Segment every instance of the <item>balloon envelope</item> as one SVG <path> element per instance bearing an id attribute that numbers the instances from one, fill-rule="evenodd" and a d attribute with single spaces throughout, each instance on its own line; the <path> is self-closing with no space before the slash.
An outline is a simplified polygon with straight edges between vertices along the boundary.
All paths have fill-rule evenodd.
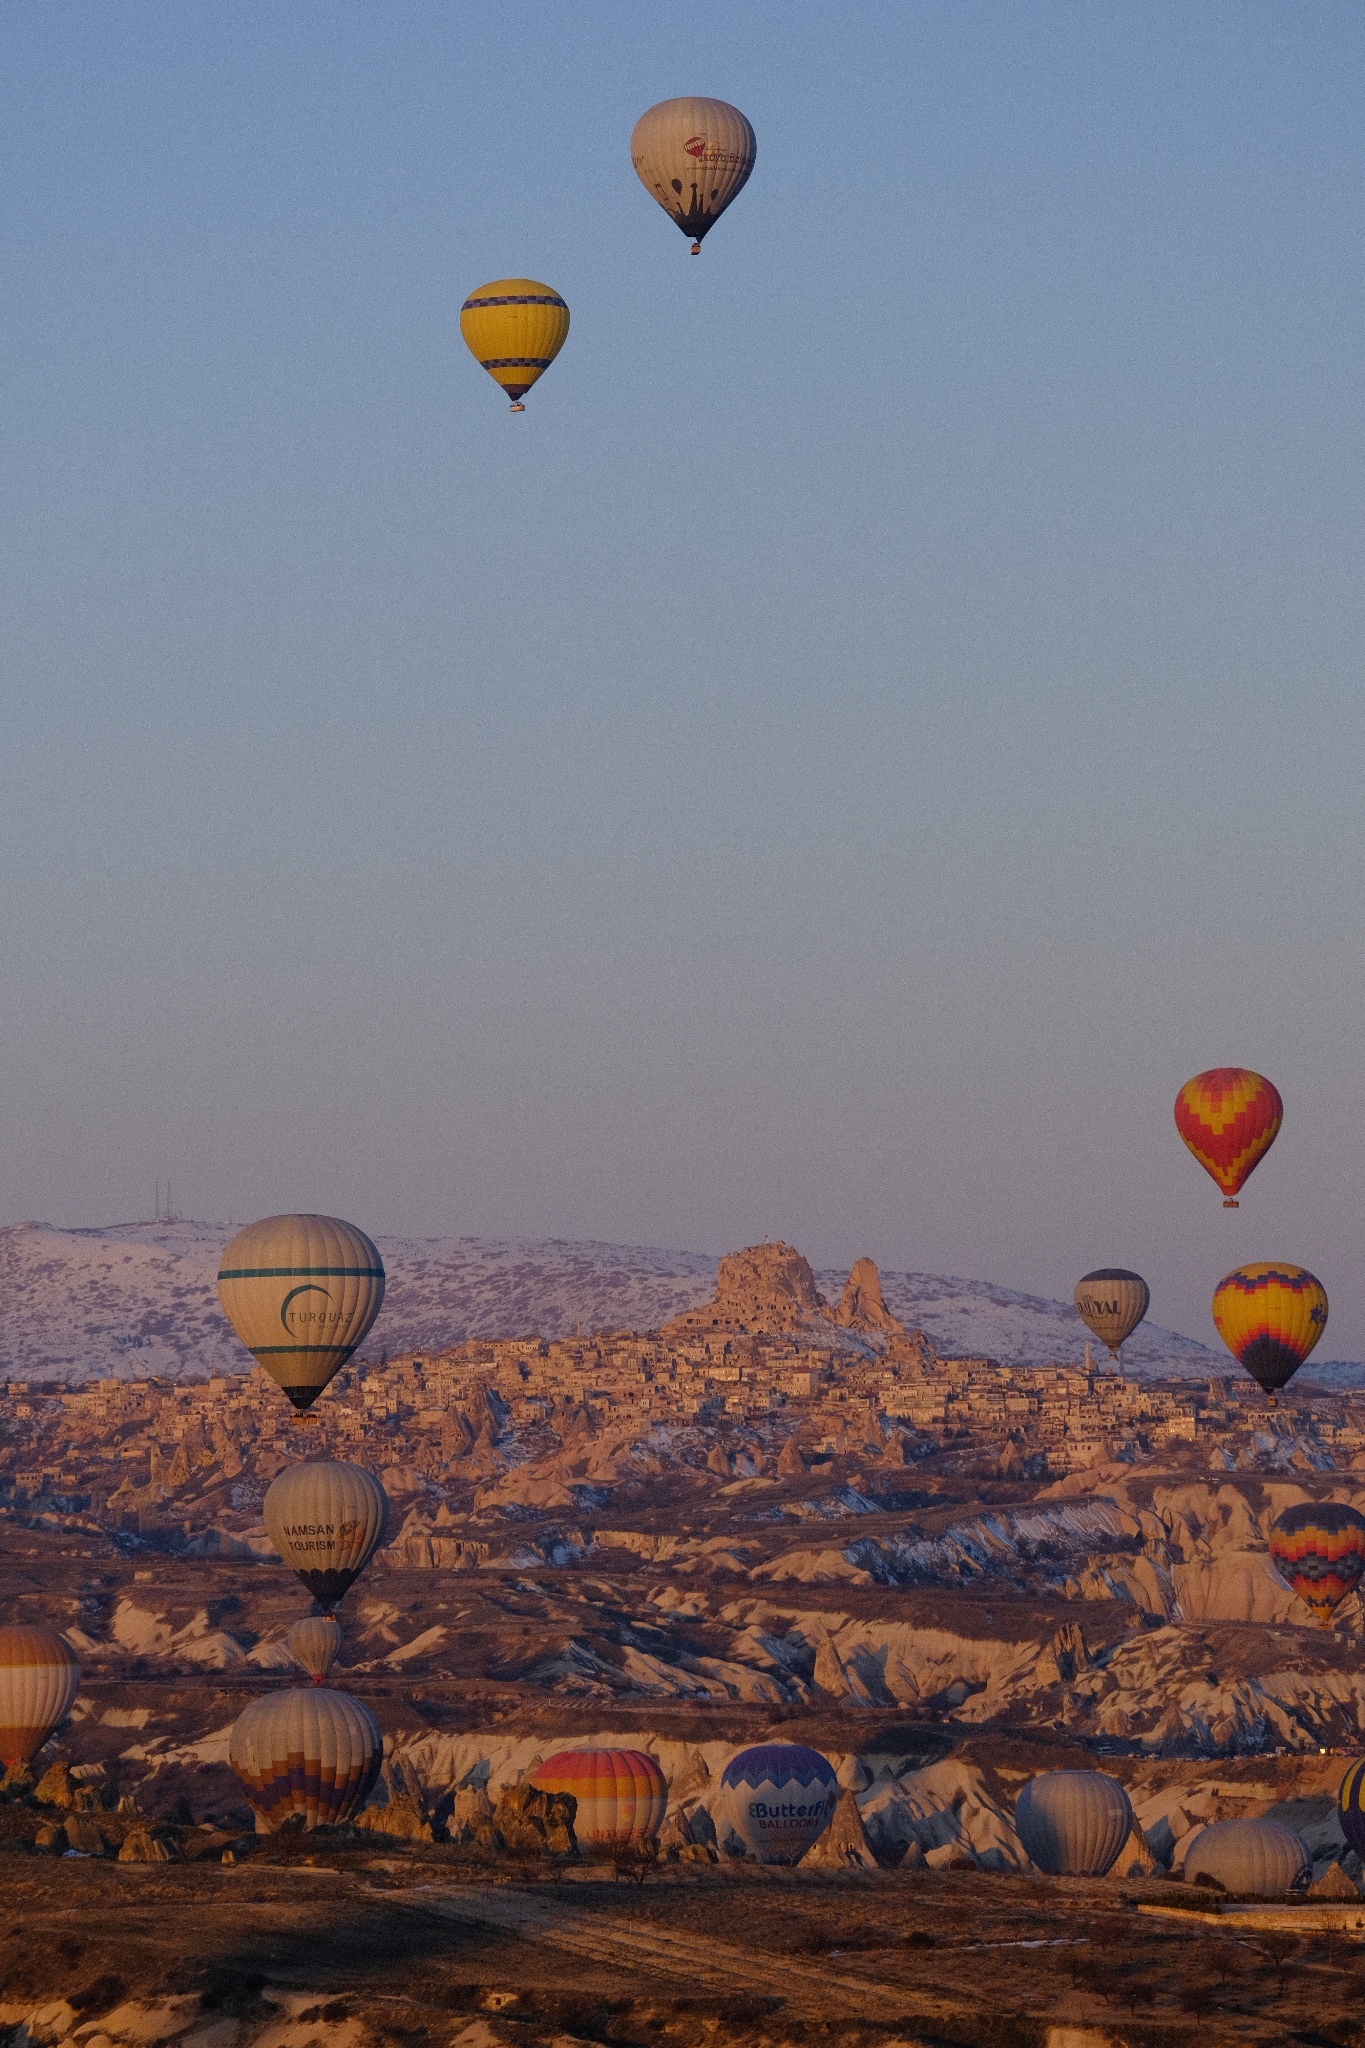
<path id="1" fill-rule="evenodd" d="M 1365 1517 L 1349 1506 L 1331 1501 L 1322 1503 L 1305 1502 L 1293 1505 L 1276 1517 L 1269 1532 L 1270 1554 L 1282 1578 L 1314 1611 L 1321 1626 L 1329 1625 L 1334 1608 L 1355 1588 L 1365 1570 Z"/>
<path id="2" fill-rule="evenodd" d="M 656 104 L 638 119 L 631 136 L 632 164 L 645 187 L 693 243 L 693 251 L 749 179 L 756 157 L 756 140 L 752 126 L 738 108 L 721 100 L 699 97 L 681 97 Z"/>
<path id="3" fill-rule="evenodd" d="M 1133 1816 L 1128 1794 L 1116 1780 L 1097 1771 L 1050 1771 L 1035 1778 L 1020 1792 L 1015 1809 L 1015 1828 L 1031 1860 L 1046 1873 L 1056 1876 L 1104 1876 L 1114 1864 L 1132 1828 Z"/>
<path id="4" fill-rule="evenodd" d="M 721 1781 L 727 1818 L 748 1851 L 764 1863 L 796 1863 L 824 1830 L 838 1801 L 836 1774 L 824 1755 L 800 1744 L 762 1744 L 741 1751 L 726 1765 Z"/>
<path id="5" fill-rule="evenodd" d="M 344 1596 L 384 1538 L 388 1498 L 376 1477 L 365 1468 L 342 1461 L 316 1460 L 288 1467 L 271 1482 L 262 1508 L 265 1527 L 280 1556 L 319 1604 L 329 1610 Z"/>
<path id="6" fill-rule="evenodd" d="M 512 278 L 493 281 L 470 294 L 461 309 L 460 328 L 465 343 L 480 364 L 520 410 L 519 401 L 556 358 L 568 334 L 571 315 L 563 299 L 552 288 L 529 279 Z"/>
<path id="7" fill-rule="evenodd" d="M 545 1792 L 573 1794 L 578 1804 L 573 1828 L 580 1845 L 608 1849 L 650 1842 L 657 1834 L 667 1810 L 667 1785 L 657 1760 L 645 1753 L 628 1749 L 595 1749 L 558 1752 L 532 1770 L 532 1783 Z"/>
<path id="8" fill-rule="evenodd" d="M 1078 1313 L 1091 1331 L 1117 1357 L 1121 1346 L 1145 1316 L 1150 1302 L 1149 1288 L 1141 1276 L 1125 1269 L 1097 1269 L 1082 1278 L 1075 1287 L 1074 1298 Z"/>
<path id="9" fill-rule="evenodd" d="M 340 1649 L 343 1638 L 341 1626 L 332 1616 L 306 1616 L 293 1625 L 287 1634 L 286 1645 L 293 1659 L 315 1684 L 321 1684 L 330 1670 Z"/>
<path id="10" fill-rule="evenodd" d="M 33 1625 L 0 1626 L 0 1758 L 8 1765 L 32 1759 L 73 1706 L 80 1680 L 80 1668 L 74 1653 L 60 1636 L 45 1627 Z"/>
<path id="11" fill-rule="evenodd" d="M 300 1814 L 308 1828 L 343 1823 L 364 1804 L 382 1766 L 383 1744 L 379 1724 L 367 1707 L 351 1696 L 317 1687 L 274 1692 L 254 1701 L 236 1721 L 230 1737 L 229 1758 L 250 1802 L 271 1832 Z"/>
<path id="12" fill-rule="evenodd" d="M 1205 1875 L 1228 1892 L 1274 1898 L 1303 1887 L 1311 1875 L 1311 1857 L 1302 1836 L 1284 1824 L 1265 1819 L 1219 1821 L 1202 1830 L 1191 1845 L 1183 1864 L 1187 1883 Z"/>
<path id="13" fill-rule="evenodd" d="M 225 1248 L 217 1278 L 221 1305 L 238 1337 L 301 1411 L 307 1408 L 363 1341 L 383 1304 L 385 1275 L 378 1249 L 364 1233 L 339 1218 L 293 1214 L 263 1219 L 242 1229 Z"/>
<path id="14" fill-rule="evenodd" d="M 1365 1785 L 1365 1757 L 1352 1763 L 1341 1782 L 1338 1794 L 1338 1816 L 1340 1825 L 1348 1845 L 1365 1859 L 1365 1812 L 1362 1808 L 1362 1790 Z"/>
<path id="15" fill-rule="evenodd" d="M 1267 1078 L 1246 1069 L 1230 1067 L 1208 1070 L 1187 1082 L 1176 1097 L 1175 1116 L 1178 1131 L 1187 1147 L 1223 1191 L 1226 1206 L 1236 1207 L 1240 1190 L 1279 1132 L 1284 1108 L 1277 1090 Z"/>
<path id="16" fill-rule="evenodd" d="M 1269 1394 L 1283 1387 L 1313 1350 L 1327 1324 L 1328 1300 L 1321 1283 L 1306 1269 L 1284 1262 L 1269 1261 L 1243 1265 L 1224 1277 L 1212 1296 L 1212 1316 L 1221 1338 L 1239 1362 Z"/>

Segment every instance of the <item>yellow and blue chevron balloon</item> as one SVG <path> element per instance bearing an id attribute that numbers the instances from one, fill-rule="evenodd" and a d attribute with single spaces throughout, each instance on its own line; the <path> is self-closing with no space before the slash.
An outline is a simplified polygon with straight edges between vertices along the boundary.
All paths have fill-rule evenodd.
<path id="1" fill-rule="evenodd" d="M 1270 1526 L 1269 1545 L 1272 1558 L 1284 1582 L 1312 1608 L 1320 1626 L 1329 1626 L 1333 1610 L 1357 1585 L 1365 1571 L 1365 1516 L 1345 1504 L 1330 1502 L 1301 1502 L 1283 1511 Z"/>

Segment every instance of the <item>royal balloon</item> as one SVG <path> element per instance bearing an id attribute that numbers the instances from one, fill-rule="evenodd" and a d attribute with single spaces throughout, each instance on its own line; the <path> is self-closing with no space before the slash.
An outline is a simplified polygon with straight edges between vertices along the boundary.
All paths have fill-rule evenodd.
<path id="1" fill-rule="evenodd" d="M 1125 1269 L 1102 1268 L 1085 1275 L 1075 1286 L 1074 1299 L 1077 1310 L 1086 1325 L 1117 1359 L 1122 1345 L 1145 1316 L 1150 1302 L 1149 1288 L 1140 1275 Z"/>
<path id="2" fill-rule="evenodd" d="M 363 1232 L 341 1219 L 305 1213 L 264 1218 L 240 1231 L 225 1249 L 217 1279 L 221 1306 L 238 1337 L 302 1413 L 361 1345 L 384 1302 L 385 1272 L 377 1248 Z"/>
<path id="3" fill-rule="evenodd" d="M 1277 1136 L 1283 1119 L 1283 1105 L 1276 1087 L 1265 1077 L 1247 1069 L 1229 1067 L 1209 1070 L 1194 1077 L 1181 1088 L 1175 1102 L 1175 1121 L 1182 1141 L 1223 1191 L 1225 1208 L 1237 1208 L 1239 1192 Z"/>

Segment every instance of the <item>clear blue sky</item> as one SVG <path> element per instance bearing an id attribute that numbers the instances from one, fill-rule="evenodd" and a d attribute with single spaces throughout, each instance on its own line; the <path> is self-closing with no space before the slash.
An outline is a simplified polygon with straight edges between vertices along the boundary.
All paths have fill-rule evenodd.
<path id="1" fill-rule="evenodd" d="M 379 1231 L 559 1234 L 718 1250 L 780 1234 L 829 1264 L 858 1256 L 1059 1293 L 1101 1261 L 1147 1272 L 1157 1318 L 1206 1338 L 1211 1285 L 1242 1257 L 1303 1259 L 1333 1300 L 1324 1355 L 1365 1356 L 1359 1201 L 1365 984 L 1362 930 L 1365 14 L 1357 4 L 902 5 L 541 5 L 12 5 L 0 17 L 0 664 L 5 708 L 0 766 L 0 1215 L 80 1223 L 147 1214 L 157 1173 L 193 1215 L 329 1208 Z M 682 91 L 733 98 L 758 131 L 756 174 L 697 260 L 633 177 L 627 139 L 640 110 Z M 1234 1217 L 1180 1146 L 1170 1104 L 1190 1072 L 1227 1061 L 1269 1071 L 1287 1099 L 1286 1129 Z M 473 285 L 516 272 L 559 287 L 574 319 L 563 355 L 515 419 L 458 341 L 458 306 Z"/>

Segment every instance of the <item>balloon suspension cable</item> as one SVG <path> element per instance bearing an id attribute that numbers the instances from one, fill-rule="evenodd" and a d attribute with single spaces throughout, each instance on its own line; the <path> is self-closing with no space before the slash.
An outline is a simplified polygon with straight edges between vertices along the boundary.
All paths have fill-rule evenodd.
<path id="1" fill-rule="evenodd" d="M 525 404 L 520 401 L 512 401 L 509 407 L 510 412 L 515 413 L 523 413 L 526 409 Z"/>
<path id="2" fill-rule="evenodd" d="M 1223 1205 L 1225 1209 L 1236 1209 L 1240 1206 L 1238 1198 L 1224 1198 Z"/>
<path id="3" fill-rule="evenodd" d="M 690 253 L 694 256 L 698 256 L 701 252 L 701 244 L 700 240 L 696 240 L 691 244 Z"/>

